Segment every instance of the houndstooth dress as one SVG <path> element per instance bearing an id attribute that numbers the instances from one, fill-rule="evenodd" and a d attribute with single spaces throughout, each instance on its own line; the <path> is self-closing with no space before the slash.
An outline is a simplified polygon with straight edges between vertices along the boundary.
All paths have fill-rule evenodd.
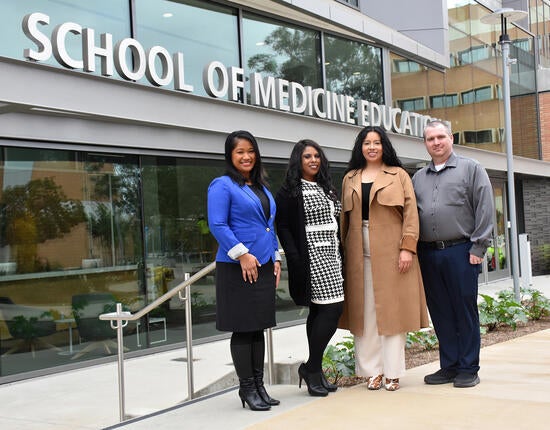
<path id="1" fill-rule="evenodd" d="M 325 193 L 321 186 L 314 182 L 310 182 L 302 179 L 302 190 L 304 205 L 306 238 L 310 260 L 311 284 L 311 303 L 326 304 L 339 302 L 344 300 L 342 268 L 341 258 L 338 245 L 338 219 L 341 209 L 340 201 L 333 202 Z"/>

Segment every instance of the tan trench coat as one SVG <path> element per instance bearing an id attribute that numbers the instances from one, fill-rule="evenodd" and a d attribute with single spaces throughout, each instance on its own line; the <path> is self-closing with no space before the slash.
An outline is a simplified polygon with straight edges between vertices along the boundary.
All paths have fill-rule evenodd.
<path id="1" fill-rule="evenodd" d="M 416 252 L 416 247 L 419 235 L 419 222 L 415 195 L 410 177 L 402 168 L 384 166 L 374 181 L 370 194 L 369 213 L 369 232 L 373 282 L 378 330 L 380 335 L 391 335 L 417 330 L 428 325 L 427 310 L 422 280 Z M 344 249 L 344 283 L 345 293 L 344 310 L 338 326 L 349 330 L 356 335 L 363 335 L 364 325 L 364 291 L 363 268 L 361 171 L 349 171 L 343 178 L 342 193 L 341 236 Z M 399 253 L 402 248 L 414 252 L 412 267 L 405 273 L 399 273 L 398 266 Z"/>

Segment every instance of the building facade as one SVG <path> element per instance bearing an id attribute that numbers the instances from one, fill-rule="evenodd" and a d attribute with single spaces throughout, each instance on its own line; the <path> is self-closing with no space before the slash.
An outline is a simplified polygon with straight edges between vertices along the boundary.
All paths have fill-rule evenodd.
<path id="1" fill-rule="evenodd" d="M 380 124 L 388 130 L 400 158 L 411 173 L 429 160 L 421 138 L 423 125 L 432 117 L 448 121 L 453 128 L 456 152 L 479 160 L 488 171 L 495 191 L 495 232 L 480 279 L 487 281 L 509 276 L 506 176 L 499 29 L 481 23 L 480 18 L 507 2 L 387 0 L 373 10 L 372 2 L 323 0 L 256 1 L 140 0 L 6 0 L 1 2 L 0 88 L 0 383 L 112 360 L 112 330 L 98 324 L 97 314 L 110 311 L 115 300 L 134 312 L 213 261 L 216 245 L 206 224 L 206 191 L 210 180 L 223 173 L 223 143 L 228 132 L 246 128 L 258 138 L 273 192 L 280 186 L 292 146 L 298 139 L 311 138 L 323 145 L 330 159 L 335 183 L 339 185 L 356 134 L 364 124 Z M 512 54 L 518 60 L 511 70 L 514 149 L 519 230 L 530 235 L 533 274 L 550 273 L 550 236 L 548 206 L 550 202 L 550 142 L 546 85 L 548 4 L 541 0 L 518 5 L 531 12 L 526 24 L 510 26 Z M 141 322 L 125 329 L 125 345 L 132 356 L 180 346 L 185 332 L 184 305 L 174 298 Z M 212 275 L 192 286 L 193 335 L 198 343 L 219 336 L 214 327 L 215 303 Z M 284 277 L 277 293 L 278 324 L 290 324 L 303 318 L 302 311 L 291 303 Z"/>

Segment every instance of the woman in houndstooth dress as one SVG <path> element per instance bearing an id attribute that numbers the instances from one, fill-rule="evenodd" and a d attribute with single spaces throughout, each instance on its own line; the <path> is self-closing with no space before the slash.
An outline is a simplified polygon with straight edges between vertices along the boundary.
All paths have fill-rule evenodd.
<path id="1" fill-rule="evenodd" d="M 328 161 L 320 146 L 316 142 L 309 140 L 301 140 L 295 145 L 290 158 L 285 181 L 276 197 L 277 207 L 276 223 L 277 233 L 286 255 L 288 270 L 290 294 L 297 305 L 308 306 L 309 310 L 306 327 L 309 350 L 309 359 L 299 367 L 300 385 L 302 378 L 307 382 L 309 393 L 314 396 L 326 396 L 329 391 L 335 391 L 337 387 L 326 380 L 321 367 L 323 352 L 336 330 L 338 321 L 342 311 L 344 296 L 341 258 L 339 248 L 338 222 L 341 206 L 330 178 Z"/>

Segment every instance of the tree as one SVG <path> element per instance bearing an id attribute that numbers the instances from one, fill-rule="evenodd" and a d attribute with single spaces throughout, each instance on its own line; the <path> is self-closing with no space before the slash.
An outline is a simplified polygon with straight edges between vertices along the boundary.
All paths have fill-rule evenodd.
<path id="1" fill-rule="evenodd" d="M 281 78 L 304 85 L 309 85 L 316 87 L 321 85 L 320 75 L 321 77 L 319 47 L 319 33 L 307 32 L 286 27 L 277 27 L 265 40 L 265 45 L 270 46 L 274 53 L 264 53 L 255 55 L 249 58 L 248 63 L 248 67 L 256 72 L 265 73 L 275 77 Z"/>
<path id="2" fill-rule="evenodd" d="M 82 203 L 78 200 L 68 199 L 60 186 L 56 184 L 53 178 L 33 179 L 26 184 L 6 188 L 3 192 L 0 204 L 2 211 L 0 219 L 2 226 L 4 244 L 16 246 L 16 260 L 18 264 L 18 272 L 22 273 L 34 271 L 36 262 L 36 245 L 45 241 L 59 238 L 70 232 L 73 227 L 85 220 L 85 216 Z"/>

